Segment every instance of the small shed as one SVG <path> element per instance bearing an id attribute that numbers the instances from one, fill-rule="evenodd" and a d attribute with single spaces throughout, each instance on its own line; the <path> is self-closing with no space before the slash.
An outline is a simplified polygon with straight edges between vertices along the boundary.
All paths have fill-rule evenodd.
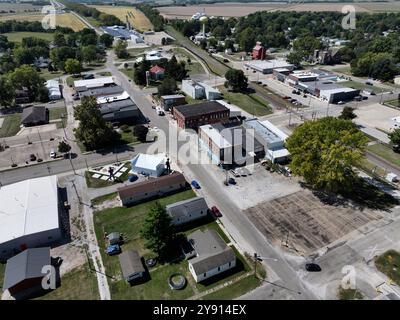
<path id="1" fill-rule="evenodd" d="M 124 279 L 129 282 L 142 278 L 145 274 L 145 269 L 142 263 L 141 258 L 138 252 L 134 250 L 126 251 L 119 255 L 119 259 L 120 265 Z"/>
<path id="2" fill-rule="evenodd" d="M 121 234 L 117 232 L 113 232 L 109 234 L 108 233 L 107 238 L 108 240 L 110 245 L 119 244 L 121 244 L 123 241 Z"/>

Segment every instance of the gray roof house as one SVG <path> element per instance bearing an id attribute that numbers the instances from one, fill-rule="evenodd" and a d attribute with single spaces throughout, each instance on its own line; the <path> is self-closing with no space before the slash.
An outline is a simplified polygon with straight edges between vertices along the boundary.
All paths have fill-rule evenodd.
<path id="1" fill-rule="evenodd" d="M 119 259 L 120 265 L 124 279 L 129 282 L 143 277 L 145 273 L 145 269 L 142 263 L 141 258 L 138 252 L 133 250 L 128 250 L 130 251 L 126 251 L 119 255 Z"/>
<path id="2" fill-rule="evenodd" d="M 31 106 L 33 107 L 24 108 L 22 114 L 21 119 L 21 123 L 25 126 L 31 126 L 40 125 L 48 123 L 49 119 L 49 112 L 47 108 L 43 106 Z"/>
<path id="3" fill-rule="evenodd" d="M 10 294 L 14 295 L 28 289 L 31 289 L 36 287 L 41 288 L 41 281 L 45 274 L 42 273 L 43 266 L 51 265 L 50 247 L 43 247 L 41 248 L 36 248 L 28 249 L 11 258 L 7 261 L 3 286 L 3 290 L 9 290 Z"/>
<path id="4" fill-rule="evenodd" d="M 228 270 L 236 266 L 236 256 L 232 248 L 228 246 L 215 230 L 206 229 L 208 230 L 197 230 L 188 236 L 189 241 L 197 253 L 197 256 L 189 261 L 189 269 L 193 276 L 196 282 L 199 282 L 207 279 L 213 276 Z"/>
<path id="5" fill-rule="evenodd" d="M 178 225 L 193 221 L 207 216 L 208 206 L 204 198 L 200 197 L 196 197 L 189 199 L 170 204 L 166 206 L 166 210 L 169 216 L 171 217 L 173 225 Z"/>

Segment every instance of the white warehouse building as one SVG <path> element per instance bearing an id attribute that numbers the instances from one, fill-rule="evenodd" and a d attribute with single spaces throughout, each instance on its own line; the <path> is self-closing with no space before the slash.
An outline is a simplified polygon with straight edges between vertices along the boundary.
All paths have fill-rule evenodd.
<path id="1" fill-rule="evenodd" d="M 2 187 L 0 190 L 0 258 L 6 258 L 26 249 L 46 245 L 56 241 L 61 238 L 58 197 L 57 176 L 48 176 L 23 181 Z"/>
<path id="2" fill-rule="evenodd" d="M 48 95 L 50 100 L 59 100 L 63 97 L 62 96 L 59 83 L 57 80 L 49 80 L 47 81 L 46 82 L 46 87 L 48 90 Z"/>
<path id="3" fill-rule="evenodd" d="M 221 94 L 219 90 L 209 85 L 202 82 L 197 82 L 190 79 L 186 79 L 188 80 L 182 80 L 182 91 L 187 95 L 194 99 L 204 99 L 204 98 L 208 100 L 217 100 L 221 98 Z"/>

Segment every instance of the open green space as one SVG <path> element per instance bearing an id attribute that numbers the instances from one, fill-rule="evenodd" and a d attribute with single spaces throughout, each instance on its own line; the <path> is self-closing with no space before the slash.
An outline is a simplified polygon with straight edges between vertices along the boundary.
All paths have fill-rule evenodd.
<path id="1" fill-rule="evenodd" d="M 340 286 L 338 294 L 338 298 L 341 300 L 359 300 L 363 299 L 363 296 L 361 292 L 355 289 L 344 289 L 341 287 Z"/>
<path id="2" fill-rule="evenodd" d="M 351 71 L 351 67 L 349 66 L 341 66 L 343 67 L 334 68 L 332 71 L 341 73 L 349 75 L 352 75 Z"/>
<path id="3" fill-rule="evenodd" d="M 97 205 L 109 200 L 111 200 L 117 197 L 118 193 L 116 192 L 114 192 L 112 193 L 97 197 L 91 200 L 92 205 Z"/>
<path id="4" fill-rule="evenodd" d="M 48 80 L 58 78 L 64 75 L 65 74 L 61 71 L 55 71 L 51 72 L 47 70 L 49 69 L 41 69 L 40 74 L 40 75 L 44 80 Z"/>
<path id="5" fill-rule="evenodd" d="M 121 130 L 120 135 L 121 133 L 121 138 L 123 142 L 123 144 L 136 144 L 140 143 L 140 142 L 134 134 L 133 131 L 134 126 L 132 124 L 129 128 L 124 131 Z"/>
<path id="6" fill-rule="evenodd" d="M 12 136 L 19 132 L 20 128 L 21 120 L 21 115 L 19 114 L 11 114 L 13 115 L 9 115 L 2 117 L 0 117 L 4 119 L 3 123 L 0 129 L 0 138 L 2 138 Z"/>
<path id="7" fill-rule="evenodd" d="M 85 177 L 87 185 L 90 188 L 101 188 L 113 185 L 127 180 L 131 169 L 131 165 L 130 162 L 125 162 L 127 163 L 123 166 L 127 168 L 129 168 L 115 181 L 110 181 L 93 178 L 92 176 L 94 173 L 87 171 L 85 173 Z"/>
<path id="8" fill-rule="evenodd" d="M 375 261 L 375 265 L 378 270 L 383 273 L 389 278 L 394 281 L 397 285 L 400 285 L 400 253 L 394 250 L 389 250 L 377 257 L 376 257 Z"/>
<path id="9" fill-rule="evenodd" d="M 120 71 L 128 77 L 128 78 L 133 80 L 134 73 L 134 69 L 127 69 L 123 68 L 125 69 L 120 69 Z"/>
<path id="10" fill-rule="evenodd" d="M 186 70 L 188 71 L 188 75 L 204 74 L 205 72 L 204 68 L 203 67 L 197 60 L 194 55 L 193 55 L 182 48 L 174 48 L 173 51 L 176 56 L 178 60 L 182 60 L 185 61 L 186 65 Z M 189 57 L 191 61 L 190 65 L 187 61 Z"/>
<path id="11" fill-rule="evenodd" d="M 338 82 L 338 84 L 343 86 L 359 90 L 364 90 L 364 89 L 375 93 L 376 94 L 380 93 L 381 92 L 381 88 L 380 87 L 367 85 L 366 84 L 350 80 L 351 81 Z"/>
<path id="12" fill-rule="evenodd" d="M 85 265 L 76 268 L 64 275 L 61 279 L 61 285 L 55 290 L 51 291 L 44 295 L 35 299 L 42 300 L 99 300 L 99 294 L 97 280 L 95 272 L 89 269 L 87 262 Z"/>
<path id="13" fill-rule="evenodd" d="M 239 92 L 229 92 L 225 87 L 221 86 L 219 88 L 223 94 L 224 100 L 228 101 L 228 102 L 238 106 L 239 107 L 249 113 L 256 116 L 263 116 L 272 113 L 271 107 L 259 97 L 254 93 L 247 94 Z"/>
<path id="14" fill-rule="evenodd" d="M 386 101 L 385 104 L 389 105 L 393 107 L 400 108 L 400 100 L 397 99 L 395 100 Z"/>
<path id="15" fill-rule="evenodd" d="M 58 108 L 50 108 L 49 111 L 49 120 L 52 120 L 61 119 L 61 116 L 64 114 L 65 117 L 67 115 L 67 111 L 66 107 L 60 107 Z"/>
<path id="16" fill-rule="evenodd" d="M 74 81 L 81 80 L 84 78 L 81 76 L 69 76 L 68 78 L 67 76 L 66 82 L 69 87 L 73 87 L 74 83 Z"/>
<path id="17" fill-rule="evenodd" d="M 12 42 L 21 43 L 23 38 L 33 37 L 38 38 L 49 41 L 53 40 L 54 35 L 53 33 L 41 32 L 27 32 L 23 31 L 25 32 L 16 32 L 4 33 L 1 35 L 7 36 L 8 40 Z"/>
<path id="18" fill-rule="evenodd" d="M 367 150 L 383 158 L 388 161 L 397 166 L 400 166 L 400 154 L 394 152 L 390 147 L 383 144 L 378 143 L 371 145 L 367 146 Z"/>

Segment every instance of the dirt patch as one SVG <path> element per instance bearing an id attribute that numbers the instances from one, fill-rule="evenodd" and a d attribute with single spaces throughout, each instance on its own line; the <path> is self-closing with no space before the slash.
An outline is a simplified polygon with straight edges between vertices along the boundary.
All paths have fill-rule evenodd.
<path id="1" fill-rule="evenodd" d="M 307 255 L 314 251 L 323 247 L 372 221 L 378 220 L 384 217 L 382 212 L 370 210 L 358 210 L 349 205 L 330 205 L 322 203 L 310 190 L 302 190 L 295 193 L 266 202 L 261 203 L 254 207 L 245 210 L 245 213 L 259 230 L 269 239 L 277 245 L 284 246 L 302 255 Z"/>

